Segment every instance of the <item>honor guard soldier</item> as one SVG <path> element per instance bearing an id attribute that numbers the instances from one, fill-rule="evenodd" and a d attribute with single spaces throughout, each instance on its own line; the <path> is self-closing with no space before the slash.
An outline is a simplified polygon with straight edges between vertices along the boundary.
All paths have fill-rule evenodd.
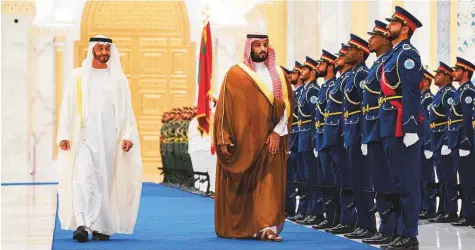
<path id="1" fill-rule="evenodd" d="M 409 41 L 416 29 L 422 26 L 421 22 L 401 7 L 397 6 L 392 17 L 385 19 L 390 22 L 387 27 L 388 31 L 388 38 L 393 44 L 393 49 L 388 55 L 388 59 L 383 62 L 383 68 L 381 72 L 380 123 L 380 135 L 383 140 L 383 145 L 394 176 L 396 187 L 396 192 L 395 196 L 399 195 L 399 202 L 392 202 L 393 209 L 396 213 L 396 220 L 400 223 L 397 228 L 397 238 L 389 244 L 382 244 L 381 249 L 402 249 L 407 250 L 418 249 L 419 243 L 417 239 L 420 208 L 420 152 L 421 144 L 417 134 L 419 122 L 419 110 L 420 94 L 419 85 L 422 79 L 422 67 L 419 53 Z"/>
<path id="2" fill-rule="evenodd" d="M 362 127 L 361 148 L 363 155 L 368 155 L 369 159 L 368 164 L 372 171 L 373 186 L 376 193 L 376 209 L 372 209 L 372 213 L 378 211 L 381 218 L 378 232 L 372 237 L 366 238 L 361 241 L 367 244 L 387 244 L 391 242 L 391 237 L 396 217 L 392 214 L 386 216 L 382 214 L 390 208 L 390 202 L 386 196 L 395 192 L 395 188 L 390 168 L 386 157 L 384 151 L 382 140 L 380 136 L 379 105 L 378 99 L 381 91 L 380 82 L 381 78 L 382 64 L 388 57 L 388 55 L 392 49 L 392 44 L 386 37 L 387 30 L 386 28 L 387 24 L 383 22 L 376 20 L 375 25 L 372 31 L 367 33 L 371 36 L 368 41 L 368 48 L 370 52 L 375 53 L 377 58 L 369 70 L 368 75 L 363 85 L 362 116 Z"/>
<path id="3" fill-rule="evenodd" d="M 345 235 L 348 238 L 357 239 L 370 238 L 375 234 L 376 228 L 375 215 L 369 212 L 374 206 L 374 198 L 366 196 L 364 191 L 373 191 L 372 178 L 372 172 L 368 161 L 368 157 L 363 156 L 361 149 L 361 103 L 363 96 L 364 83 L 368 75 L 368 69 L 365 62 L 370 53 L 367 41 L 351 33 L 348 45 L 348 51 L 345 57 L 345 62 L 351 66 L 350 77 L 343 82 L 344 86 L 343 110 L 344 120 L 343 133 L 344 143 L 348 156 L 348 161 L 354 198 L 354 204 L 356 208 L 358 220 L 356 229 L 352 232 Z"/>
<path id="4" fill-rule="evenodd" d="M 452 225 L 457 226 L 475 226 L 475 209 L 474 198 L 475 188 L 475 153 L 474 148 L 475 142 L 472 124 L 472 112 L 475 112 L 475 107 L 474 103 L 475 95 L 475 85 L 470 81 L 475 70 L 474 64 L 462 58 L 456 57 L 457 61 L 453 71 L 454 80 L 461 85 L 455 92 L 452 107 L 448 122 L 449 146 L 452 152 L 458 160 L 455 167 L 459 172 L 460 189 L 462 197 L 461 219 L 457 222 L 453 222 Z"/>
<path id="5" fill-rule="evenodd" d="M 332 165 L 334 169 L 336 184 L 340 191 L 340 196 L 337 202 L 339 206 L 337 209 L 341 215 L 337 217 L 339 224 L 325 231 L 335 234 L 345 234 L 354 231 L 354 227 L 356 222 L 356 210 L 350 205 L 353 201 L 353 195 L 351 187 L 351 181 L 346 151 L 343 144 L 342 132 L 343 120 L 342 108 L 343 98 L 343 84 L 347 78 L 351 77 L 350 65 L 345 63 L 345 56 L 348 50 L 348 45 L 343 44 L 335 61 L 337 70 L 339 71 L 340 75 L 336 80 L 334 85 L 331 89 L 329 93 L 325 110 L 325 118 L 323 142 L 322 148 L 327 148 L 331 158 Z M 348 205 L 351 209 L 346 209 Z"/>
<path id="6" fill-rule="evenodd" d="M 286 187 L 286 207 L 285 205 L 286 218 L 294 218 L 296 209 L 295 188 L 289 183 L 293 183 L 298 180 L 297 175 L 297 159 L 298 143 L 298 115 L 297 102 L 294 102 L 292 111 L 293 113 L 291 123 L 290 135 L 289 148 L 290 152 L 290 156 L 287 162 L 287 180 L 289 184 Z M 300 74 L 300 70 L 297 66 L 301 64 L 295 61 L 295 66 L 292 71 L 288 71 L 287 69 L 283 68 L 288 75 L 289 81 L 292 85 L 294 90 L 294 97 L 297 101 L 301 93 L 302 81 L 297 81 Z M 296 219 L 303 219 L 305 215 L 301 215 L 301 218 Z"/>
<path id="7" fill-rule="evenodd" d="M 295 216 L 295 206 L 296 200 L 291 198 L 292 193 L 293 193 L 291 189 L 292 189 L 291 185 L 286 185 L 285 207 L 285 216 L 286 218 L 290 217 Z M 295 182 L 295 164 L 292 163 L 290 157 L 287 161 L 287 183 L 291 182 L 289 183 Z M 291 71 L 286 68 L 282 66 L 280 66 L 289 82 L 291 82 L 291 75 L 292 71 Z"/>
<path id="8" fill-rule="evenodd" d="M 298 152 L 299 142 L 299 129 L 298 122 L 299 118 L 298 101 L 303 91 L 303 83 L 300 78 L 302 67 L 301 63 L 295 60 L 295 65 L 291 74 L 291 83 L 294 87 L 294 103 L 293 108 L 290 138 L 290 155 L 288 163 L 293 165 L 293 167 L 295 170 L 295 177 L 294 181 L 302 183 L 305 182 L 305 171 L 302 156 L 302 154 Z M 298 221 L 302 220 L 306 218 L 307 206 L 308 202 L 305 196 L 306 190 L 299 188 L 298 192 L 291 195 L 289 198 L 294 199 L 297 194 L 300 198 L 297 210 L 297 214 L 289 219 L 293 221 Z"/>
<path id="9" fill-rule="evenodd" d="M 421 96 L 420 109 L 424 119 L 419 129 L 419 136 L 422 140 L 421 161 L 421 212 L 418 219 L 430 219 L 436 217 L 436 189 L 438 189 L 438 185 L 435 181 L 435 176 L 433 156 L 433 152 L 431 148 L 430 126 L 429 119 L 429 113 L 434 97 L 430 89 L 431 84 L 435 77 L 426 70 L 424 70 L 423 77 L 420 88 L 421 88 Z"/>
<path id="10" fill-rule="evenodd" d="M 298 122 L 299 130 L 299 143 L 298 152 L 302 154 L 302 156 L 305 172 L 305 182 L 310 185 L 320 183 L 318 173 L 318 162 L 314 155 L 313 149 L 315 148 L 313 139 L 315 134 L 314 119 L 317 96 L 320 90 L 320 88 L 316 81 L 317 71 L 316 67 L 318 63 L 313 59 L 307 56 L 301 72 L 301 78 L 304 83 L 303 92 L 298 101 L 299 118 Z M 313 225 L 322 222 L 324 219 L 323 202 L 318 203 L 319 199 L 322 198 L 320 192 L 311 192 L 308 202 L 307 216 L 304 220 L 296 221 L 305 225 Z"/>
<path id="11" fill-rule="evenodd" d="M 325 50 L 322 50 L 322 55 L 317 66 L 318 77 L 321 77 L 325 80 L 317 97 L 315 116 L 315 128 L 316 132 L 315 137 L 315 147 L 314 152 L 315 156 L 320 162 L 319 174 L 321 185 L 327 187 L 336 187 L 336 184 L 334 180 L 333 169 L 333 165 L 327 148 L 323 148 L 324 122 L 326 105 L 331 88 L 335 85 L 335 62 L 336 56 Z M 323 195 L 326 207 L 326 217 L 324 221 L 318 224 L 314 224 L 311 228 L 318 229 L 324 229 L 336 226 L 335 222 L 338 220 L 337 206 L 337 202 L 331 202 L 331 198 L 335 199 L 336 197 L 331 197 L 328 190 L 323 190 Z M 333 192 L 333 196 L 335 196 L 336 188 Z"/>
<path id="12" fill-rule="evenodd" d="M 448 223 L 453 222 L 458 220 L 458 206 L 456 198 L 457 196 L 457 171 L 454 164 L 454 161 L 451 155 L 451 151 L 448 147 L 448 130 L 449 113 L 454 100 L 454 95 L 455 89 L 452 85 L 453 75 L 453 70 L 447 65 L 441 62 L 436 72 L 435 83 L 440 89 L 435 96 L 430 111 L 430 118 L 431 138 L 432 150 L 439 183 L 439 195 L 440 199 L 438 213 L 438 217 L 428 220 L 431 222 Z"/>

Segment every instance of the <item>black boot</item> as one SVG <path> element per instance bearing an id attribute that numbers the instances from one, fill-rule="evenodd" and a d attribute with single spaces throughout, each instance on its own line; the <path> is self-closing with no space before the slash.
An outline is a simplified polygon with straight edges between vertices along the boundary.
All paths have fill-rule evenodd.
<path id="1" fill-rule="evenodd" d="M 85 242 L 89 241 L 88 234 L 88 233 L 84 226 L 79 226 L 75 232 L 73 234 L 73 239 L 79 242 Z"/>
<path id="2" fill-rule="evenodd" d="M 366 244 L 376 245 L 387 244 L 391 243 L 392 239 L 390 235 L 385 235 L 379 232 L 374 235 L 374 236 L 370 238 L 362 239 L 362 242 Z"/>
<path id="3" fill-rule="evenodd" d="M 417 239 L 417 238 L 406 237 L 404 236 L 399 236 L 399 237 L 389 244 L 381 245 L 381 249 L 390 250 L 418 250 L 419 248 L 419 243 Z"/>
<path id="4" fill-rule="evenodd" d="M 92 240 L 106 241 L 110 239 L 110 236 L 105 234 L 99 233 L 97 231 L 93 231 L 92 236 Z"/>

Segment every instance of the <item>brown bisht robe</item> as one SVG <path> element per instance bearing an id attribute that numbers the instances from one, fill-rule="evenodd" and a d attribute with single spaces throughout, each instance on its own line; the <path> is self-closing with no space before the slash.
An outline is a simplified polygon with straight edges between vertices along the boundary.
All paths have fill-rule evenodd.
<path id="1" fill-rule="evenodd" d="M 272 155 L 269 150 L 266 140 L 278 123 L 286 108 L 289 121 L 292 113 L 293 93 L 292 89 L 281 69 L 277 69 L 282 85 L 283 100 L 274 98 L 272 93 L 259 78 L 255 72 L 243 64 L 238 64 L 229 70 L 223 82 L 218 102 L 216 107 L 213 142 L 216 146 L 217 158 L 215 202 L 215 228 L 218 236 L 229 238 L 248 238 L 266 227 L 283 225 L 285 218 L 286 163 L 288 156 L 289 144 L 287 135 L 280 137 L 280 147 L 277 153 Z M 234 148 L 228 148 L 231 157 L 224 156 L 220 149 L 223 144 L 234 144 Z M 288 131 L 290 132 L 290 122 L 288 122 Z"/>

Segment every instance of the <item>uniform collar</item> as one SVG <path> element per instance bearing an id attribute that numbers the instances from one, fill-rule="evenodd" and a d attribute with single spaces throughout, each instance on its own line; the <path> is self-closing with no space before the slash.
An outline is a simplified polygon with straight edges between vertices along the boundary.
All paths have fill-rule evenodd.
<path id="1" fill-rule="evenodd" d="M 404 39 L 406 40 L 403 40 L 394 46 L 393 50 L 395 51 L 400 49 L 403 45 L 408 44 L 410 44 L 410 40 L 408 39 Z"/>
<path id="2" fill-rule="evenodd" d="M 336 77 L 334 76 L 331 78 L 330 78 L 323 83 L 323 84 L 327 84 L 328 83 L 336 80 Z"/>
<path id="3" fill-rule="evenodd" d="M 305 91 L 308 87 L 316 82 L 315 80 L 312 81 L 306 84 L 304 84 L 304 89 Z"/>
<path id="4" fill-rule="evenodd" d="M 305 85 L 300 85 L 294 90 L 296 91 L 300 90 L 302 87 L 303 86 Z"/>
<path id="5" fill-rule="evenodd" d="M 364 60 L 363 62 L 361 62 L 355 65 L 355 67 L 350 71 L 352 71 L 356 72 L 359 68 L 365 66 L 366 65 Z"/>
<path id="6" fill-rule="evenodd" d="M 467 81 L 462 84 L 461 84 L 459 88 L 465 87 L 466 85 L 470 85 L 472 83 L 471 80 L 469 80 Z"/>
<path id="7" fill-rule="evenodd" d="M 428 93 L 431 94 L 431 90 L 429 89 L 425 91 L 421 94 L 424 96 Z"/>
<path id="8" fill-rule="evenodd" d="M 452 88 L 452 84 L 448 84 L 446 85 L 439 90 L 439 91 L 443 92 L 448 90 Z"/>
<path id="9" fill-rule="evenodd" d="M 391 50 L 382 54 L 378 57 L 376 58 L 376 62 L 377 62 L 384 57 L 390 53 L 391 53 Z"/>

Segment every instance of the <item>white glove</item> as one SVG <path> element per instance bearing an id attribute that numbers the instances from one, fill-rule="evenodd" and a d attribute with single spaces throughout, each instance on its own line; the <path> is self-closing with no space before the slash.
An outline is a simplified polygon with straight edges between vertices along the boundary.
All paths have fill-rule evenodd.
<path id="1" fill-rule="evenodd" d="M 441 155 L 448 155 L 452 152 L 451 151 L 448 147 L 449 146 L 443 145 L 441 149 Z"/>
<path id="2" fill-rule="evenodd" d="M 362 154 L 365 156 L 369 153 L 368 152 L 367 144 L 362 144 L 361 147 Z"/>
<path id="3" fill-rule="evenodd" d="M 432 152 L 428 150 L 424 150 L 424 154 L 426 159 L 430 159 L 433 155 L 433 152 Z"/>
<path id="4" fill-rule="evenodd" d="M 469 155 L 470 153 L 470 151 L 468 150 L 459 149 L 459 153 L 460 157 L 464 157 Z"/>
<path id="5" fill-rule="evenodd" d="M 415 133 L 406 133 L 403 139 L 403 142 L 406 146 L 407 147 L 411 146 L 416 143 L 419 139 L 418 135 Z"/>
<path id="6" fill-rule="evenodd" d="M 316 159 L 317 157 L 318 159 L 318 152 L 315 148 L 313 151 Z"/>

